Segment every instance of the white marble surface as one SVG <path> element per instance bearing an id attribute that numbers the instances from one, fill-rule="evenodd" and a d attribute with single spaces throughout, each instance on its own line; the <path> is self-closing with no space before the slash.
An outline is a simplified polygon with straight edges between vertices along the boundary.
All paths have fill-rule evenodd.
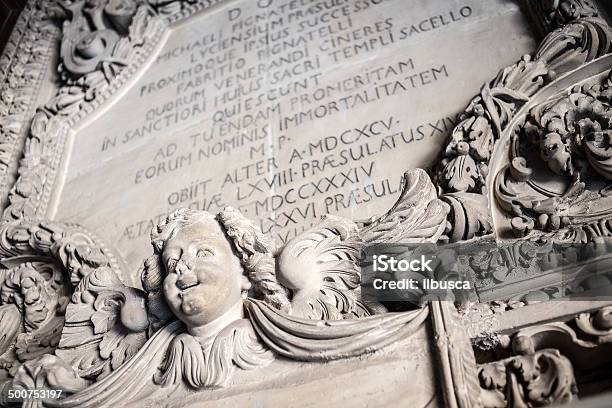
<path id="1" fill-rule="evenodd" d="M 150 252 L 149 229 L 170 211 L 183 205 L 214 211 L 226 205 L 238 207 L 281 243 L 291 238 L 328 212 L 361 220 L 387 210 L 397 197 L 402 173 L 411 168 L 429 165 L 439 152 L 457 117 L 484 82 L 492 78 L 497 70 L 536 48 L 525 18 L 514 1 L 451 0 L 434 2 L 417 0 L 307 2 L 277 1 L 264 1 L 230 1 L 173 26 L 155 58 L 136 82 L 93 119 L 76 129 L 65 178 L 54 218 L 84 224 L 115 245 L 134 270 Z"/>

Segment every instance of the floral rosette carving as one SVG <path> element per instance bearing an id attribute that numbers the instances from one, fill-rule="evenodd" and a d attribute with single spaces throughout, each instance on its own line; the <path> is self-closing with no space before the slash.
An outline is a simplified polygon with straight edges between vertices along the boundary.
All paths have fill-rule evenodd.
<path id="1" fill-rule="evenodd" d="M 609 51 L 612 40 L 612 34 L 606 22 L 595 17 L 573 20 L 563 27 L 553 31 L 544 40 L 533 57 L 525 56 L 516 64 L 501 71 L 494 80 L 484 85 L 479 95 L 471 101 L 454 130 L 435 173 L 435 179 L 442 192 L 441 198 L 452 205 L 449 235 L 453 241 L 463 240 L 490 233 L 492 224 L 486 191 L 490 160 L 496 144 L 517 112 L 541 89 L 559 76 L 601 56 Z M 600 147 L 606 142 L 600 137 L 595 143 Z M 594 154 L 601 154 L 601 150 L 594 149 Z"/>
<path id="2" fill-rule="evenodd" d="M 525 236 L 535 229 L 540 231 L 540 237 L 572 242 L 589 242 L 600 236 L 608 236 L 610 232 L 607 220 L 612 213 L 612 203 L 609 192 L 612 175 L 612 151 L 610 144 L 612 122 L 611 95 L 612 76 L 608 76 L 602 83 L 592 83 L 577 87 L 533 108 L 523 126 L 519 127 L 513 139 L 511 151 L 512 159 L 506 169 L 498 174 L 495 181 L 496 198 L 502 208 L 515 216 L 510 223 L 515 236 Z"/>

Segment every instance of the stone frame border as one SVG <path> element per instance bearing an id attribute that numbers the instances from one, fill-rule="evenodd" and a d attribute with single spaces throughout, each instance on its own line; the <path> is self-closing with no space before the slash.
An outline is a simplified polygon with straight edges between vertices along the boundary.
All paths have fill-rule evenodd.
<path id="1" fill-rule="evenodd" d="M 4 129 L 13 129 L 10 124 L 3 123 L 0 135 L 0 200 L 5 208 L 0 224 L 36 224 L 45 217 L 59 167 L 69 129 L 93 112 L 115 93 L 139 71 L 162 37 L 169 24 L 179 21 L 207 8 L 208 2 L 202 1 L 189 5 L 176 14 L 161 17 L 154 36 L 142 49 L 135 60 L 99 96 L 72 115 L 50 120 L 52 126 L 46 126 L 41 133 L 37 131 L 35 121 L 28 129 L 31 114 L 40 91 L 41 82 L 52 56 L 53 44 L 62 36 L 58 30 L 41 31 L 49 37 L 38 37 L 43 24 L 36 6 L 37 0 L 30 0 L 22 13 L 5 50 L 0 59 L 0 84 L 14 90 L 18 88 L 14 85 L 15 70 L 21 69 L 12 57 L 22 44 L 37 45 L 43 51 L 37 61 L 31 60 L 26 63 L 25 70 L 32 71 L 37 79 L 18 89 L 29 91 L 24 102 L 12 106 L 17 111 L 10 116 L 22 121 L 9 136 Z M 476 407 L 482 405 L 476 392 L 477 379 L 474 375 L 475 362 L 468 336 L 459 323 L 454 306 L 441 302 L 430 303 L 435 343 L 442 373 L 441 380 L 447 404 L 451 407 Z M 458 240 L 469 239 L 479 235 L 478 231 L 487 233 L 486 220 L 480 219 L 473 221 L 473 210 L 453 198 L 447 199 L 454 209 L 453 221 L 462 220 L 464 230 L 468 225 L 473 233 L 461 234 Z M 550 28 L 558 20 L 545 15 L 538 7 L 536 16 L 544 16 L 544 21 L 540 20 L 540 26 Z M 9 192 L 9 186 L 12 182 L 11 170 L 17 167 L 19 176 Z M 25 156 L 20 160 L 20 146 L 24 146 Z M 485 218 L 490 215 L 489 208 L 485 207 Z M 581 2 L 584 0 L 564 0 L 563 2 Z M 463 219 L 459 214 L 463 210 Z M 444 184 L 437 180 L 439 186 Z M 578 17 L 585 17 L 579 13 Z"/>

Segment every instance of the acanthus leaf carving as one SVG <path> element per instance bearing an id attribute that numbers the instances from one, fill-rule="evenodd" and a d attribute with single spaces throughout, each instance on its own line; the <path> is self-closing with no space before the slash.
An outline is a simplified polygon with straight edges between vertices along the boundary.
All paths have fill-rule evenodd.
<path id="1" fill-rule="evenodd" d="M 474 178 L 468 171 L 471 180 L 454 184 L 460 187 L 450 199 L 438 198 L 436 193 L 425 193 L 428 205 L 425 209 L 425 214 L 432 215 L 431 219 L 414 217 L 417 228 L 411 227 L 406 229 L 405 237 L 418 240 L 427 239 L 437 240 L 442 237 L 445 222 L 441 220 L 446 218 L 448 208 L 443 201 L 453 201 L 466 208 L 467 197 L 474 198 L 468 194 L 479 195 L 478 188 L 484 184 L 488 171 L 486 162 L 490 157 L 495 140 L 494 135 L 500 133 L 504 123 L 509 121 L 516 106 L 525 102 L 525 97 L 521 94 L 502 89 L 500 93 L 492 96 L 496 89 L 483 89 L 483 96 L 489 99 L 482 103 L 488 111 L 489 118 L 484 120 L 483 109 L 475 108 L 479 116 L 466 119 L 465 127 L 460 131 L 466 135 L 467 151 L 473 153 L 470 157 L 474 163 L 479 162 L 475 168 L 478 173 Z M 128 40 L 124 37 L 117 41 L 115 48 L 120 61 L 103 61 L 95 68 L 99 70 L 80 82 L 76 81 L 73 88 L 61 95 L 53 106 L 40 118 L 44 123 L 46 115 L 65 115 L 68 119 L 80 110 L 82 101 L 88 102 L 96 100 L 100 91 L 127 66 L 121 60 L 128 52 Z M 295 295 L 292 291 L 278 286 L 273 273 L 266 273 L 263 278 L 258 277 L 255 269 L 260 261 L 272 258 L 270 249 L 263 257 L 255 256 L 260 242 L 253 247 L 246 237 L 246 246 L 236 241 L 232 244 L 240 247 L 247 253 L 242 260 L 248 272 L 253 272 L 254 285 L 257 292 L 266 302 L 261 307 L 276 313 L 276 309 L 271 309 L 270 305 L 288 311 L 295 312 L 298 310 L 285 309 Z M 119 323 L 129 326 L 128 316 L 117 317 L 125 308 L 121 305 L 123 289 L 114 288 L 108 296 L 100 296 L 100 303 L 109 310 L 97 310 L 90 315 L 94 334 L 100 334 L 113 328 Z M 152 284 L 146 294 L 140 293 L 134 296 L 137 302 L 157 302 L 155 318 L 161 325 L 152 329 L 153 318 L 150 314 L 146 323 L 132 322 L 134 332 L 142 336 L 145 331 L 148 337 L 152 337 L 161 330 L 162 324 L 172 320 L 172 314 L 168 313 L 166 304 L 157 297 L 161 291 L 159 284 Z M 104 258 L 99 251 L 89 252 L 72 252 L 66 248 L 67 252 L 61 263 L 70 264 L 69 260 L 75 260 L 76 267 L 71 266 L 73 271 L 83 267 L 82 272 L 70 274 L 73 285 L 82 279 L 94 276 L 97 271 L 104 271 Z M 491 226 L 486 214 L 479 219 L 470 218 L 462 235 L 456 234 L 452 235 L 470 238 L 475 235 L 485 233 Z M 36 219 L 38 208 L 25 202 L 20 211 L 9 213 L 15 218 Z M 104 357 L 111 357 L 110 350 L 118 344 L 116 336 L 108 339 L 103 347 Z M 110 365 L 113 371 L 122 367 L 122 363 L 130 361 L 129 357 L 124 359 L 113 359 Z M 125 16 L 120 16 L 114 25 L 117 31 L 125 31 L 126 21 Z M 261 363 L 250 363 L 236 354 L 236 359 L 242 362 L 236 364 L 240 369 Z M 345 317 L 348 302 L 340 302 L 341 306 L 337 306 L 342 312 L 336 318 Z M 196 386 L 216 385 L 225 383 L 206 379 Z M 29 185 L 24 183 L 18 195 L 27 198 Z M 530 83 L 527 81 L 521 82 L 526 88 L 542 86 L 537 80 Z M 393 223 L 383 217 L 378 221 L 378 225 L 394 225 L 395 220 L 392 216 Z M 44 194 L 44 188 L 37 188 L 45 185 L 46 180 L 41 180 L 36 186 L 38 194 Z M 353 285 L 352 274 L 348 273 L 349 278 L 342 282 L 347 286 Z M 45 148 L 38 143 L 34 143 L 31 151 L 39 151 Z M 163 6 L 178 6 L 176 2 L 157 2 Z M 80 386 L 71 388 L 73 393 L 90 383 L 84 381 Z M 153 262 L 159 266 L 161 256 L 155 256 Z M 161 274 L 167 273 L 168 264 L 163 264 Z M 418 319 L 410 320 L 416 324 L 425 313 L 421 311 Z M 97 38 L 85 37 L 87 43 L 91 40 L 95 45 Z M 412 217 L 399 216 L 395 219 L 405 220 Z M 129 356 L 136 355 L 135 350 L 129 350 Z M 466 150 L 462 143 L 458 151 Z M 296 313 L 304 318 L 304 311 Z M 141 24 L 136 26 L 145 27 L 147 24 Z M 82 90 L 86 88 L 82 95 L 78 95 Z M 253 337 L 251 332 L 247 332 L 249 337 Z M 430 225 L 423 220 L 431 221 Z M 388 232 L 392 229 L 385 226 Z M 341 237 L 340 242 L 347 239 Z M 271 326 L 272 331 L 278 329 Z M 183 3 L 177 3 L 182 8 Z M 523 89 L 527 93 L 532 91 Z M 237 239 L 244 240 L 244 236 Z M 481 200 L 472 200 L 473 203 Z M 248 287 L 242 290 L 249 291 Z M 470 182 L 474 181 L 473 187 Z M 342 292 L 347 288 L 342 288 Z"/>
<path id="2" fill-rule="evenodd" d="M 146 340 L 145 330 L 148 326 L 148 320 L 143 299 L 144 294 L 136 289 L 126 287 L 110 268 L 103 267 L 95 270 L 84 278 L 75 289 L 71 302 L 66 309 L 65 322 L 61 340 L 55 354 L 73 366 L 81 377 L 89 379 L 103 378 L 136 353 Z M 94 350 L 96 344 L 98 349 Z"/>
<path id="3" fill-rule="evenodd" d="M 415 169 L 404 173 L 404 187 L 398 200 L 389 212 L 380 217 L 373 220 L 361 230 L 364 242 L 371 243 L 396 242 L 413 243 L 424 242 L 435 242 L 443 238 L 446 226 L 446 220 L 449 210 L 449 205 L 439 199 L 435 188 L 426 172 L 421 169 Z"/>
<path id="4" fill-rule="evenodd" d="M 119 264 L 106 247 L 85 230 L 77 226 L 51 222 L 46 224 L 33 225 L 16 222 L 3 225 L 0 231 L 0 254 L 4 268 L 0 278 L 0 308 L 3 312 L 1 324 L 7 335 L 2 341 L 0 360 L 0 369 L 11 379 L 24 363 L 54 352 L 60 341 L 65 322 L 64 314 L 72 292 L 72 287 L 91 272 L 102 266 L 119 270 Z M 15 315 L 14 310 L 18 311 L 19 316 Z"/>
<path id="5" fill-rule="evenodd" d="M 483 364 L 478 367 L 478 375 L 482 389 L 481 397 L 485 406 L 493 408 L 542 406 L 567 403 L 576 399 L 577 387 L 570 361 L 556 350 L 545 349 L 526 355 L 520 355 L 491 363 Z"/>
<path id="6" fill-rule="evenodd" d="M 441 196 L 441 199 L 450 205 L 450 222 L 453 226 L 451 232 L 450 241 L 455 242 L 472 238 L 473 237 L 485 234 L 492 230 L 492 221 L 489 215 L 488 201 L 486 196 L 476 193 L 458 192 L 456 193 L 448 193 Z"/>
<path id="7" fill-rule="evenodd" d="M 578 383 L 581 387 L 580 392 L 597 383 L 589 374 L 607 367 L 610 363 L 610 348 L 612 344 L 611 330 L 612 326 L 610 316 L 612 307 L 606 306 L 599 309 L 568 316 L 556 321 L 537 324 L 521 328 L 508 336 L 498 345 L 494 354 L 511 355 L 500 360 L 481 363 L 478 367 L 478 374 L 482 390 L 482 396 L 485 406 L 497 407 L 516 406 L 520 407 L 558 405 L 576 400 L 579 394 Z"/>
<path id="8" fill-rule="evenodd" d="M 612 42 L 612 32 L 604 20 L 592 16 L 585 17 L 579 13 L 573 13 L 573 18 L 567 21 L 567 24 L 553 31 L 545 38 L 533 57 L 526 56 L 516 64 L 502 70 L 494 80 L 484 85 L 479 95 L 472 100 L 461 117 L 460 122 L 453 131 L 437 170 L 435 179 L 443 194 L 456 193 L 470 193 L 486 195 L 486 183 L 489 173 L 489 161 L 497 141 L 518 110 L 523 106 L 541 89 L 562 74 L 609 53 Z M 456 224 L 451 220 L 451 238 L 456 239 L 469 239 L 479 235 L 485 235 L 491 232 L 491 228 L 484 228 L 475 232 L 466 234 L 458 233 L 453 230 L 463 231 L 464 224 Z M 602 168 L 606 166 L 602 155 L 605 151 L 606 136 L 600 135 L 592 138 L 592 157 L 597 157 Z M 551 134 L 547 144 L 556 144 Z M 514 223 L 519 224 L 518 218 Z M 487 227 L 490 223 L 483 223 Z"/>
<path id="9" fill-rule="evenodd" d="M 612 114 L 610 106 L 610 74 L 605 79 L 575 87 L 532 108 L 524 123 L 519 126 L 512 139 L 510 153 L 510 164 L 496 175 L 494 182 L 496 200 L 502 209 L 514 216 L 511 225 L 515 236 L 529 236 L 534 239 L 553 239 L 568 242 L 587 242 L 610 235 L 607 221 L 610 217 L 611 204 L 606 190 L 612 176 L 607 169 L 612 153 L 608 144 Z M 543 176 L 552 182 L 541 182 Z M 538 161 L 546 167 L 538 166 Z"/>
<path id="10" fill-rule="evenodd" d="M 7 194 L 14 179 L 13 171 L 21 154 L 21 144 L 27 132 L 28 114 L 35 101 L 41 79 L 45 71 L 45 65 L 49 61 L 56 29 L 46 18 L 51 11 L 50 2 L 38 2 L 30 1 L 23 10 L 6 45 L 0 61 L 0 114 L 1 118 L 0 123 L 0 202 L 5 203 L 7 199 Z"/>
<path id="11" fill-rule="evenodd" d="M 333 216 L 326 216 L 319 225 L 293 239 L 285 246 L 278 259 L 278 277 L 284 286 L 294 291 L 291 303 L 292 312 L 313 319 L 338 319 L 345 315 L 360 317 L 369 315 L 368 308 L 359 301 L 359 286 L 361 282 L 359 264 L 362 243 L 357 227 L 353 222 Z"/>

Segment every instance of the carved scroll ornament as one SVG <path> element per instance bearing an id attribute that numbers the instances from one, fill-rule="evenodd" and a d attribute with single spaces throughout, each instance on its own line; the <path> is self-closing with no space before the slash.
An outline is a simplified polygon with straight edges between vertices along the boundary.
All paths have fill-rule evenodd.
<path id="1" fill-rule="evenodd" d="M 472 100 L 460 118 L 460 122 L 454 129 L 435 174 L 435 181 L 442 191 L 441 199 L 451 204 L 449 236 L 454 242 L 492 233 L 492 221 L 488 204 L 486 183 L 490 173 L 489 164 L 497 142 L 517 111 L 523 106 L 541 89 L 559 76 L 572 70 L 609 52 L 612 44 L 612 31 L 604 20 L 592 17 L 575 19 L 569 19 L 566 25 L 551 32 L 540 45 L 533 57 L 526 55 L 516 64 L 502 70 L 495 79 L 484 85 L 479 95 Z M 573 13 L 574 17 L 584 17 L 578 13 Z"/>
<path id="2" fill-rule="evenodd" d="M 512 138 L 510 152 L 510 164 L 495 177 L 495 197 L 502 208 L 514 217 L 510 223 L 515 235 L 580 243 L 587 243 L 610 235 L 609 220 L 612 209 L 608 192 L 612 175 L 612 151 L 610 143 L 612 111 L 610 107 L 612 92 L 610 75 L 603 78 L 577 86 L 532 108 L 524 123 L 518 127 Z"/>
<path id="3" fill-rule="evenodd" d="M 89 233 L 76 225 L 65 225 L 51 222 L 33 226 L 18 224 L 8 224 L 0 230 L 0 255 L 4 268 L 0 273 L 0 322 L 3 334 L 0 340 L 0 379 L 12 378 L 22 364 L 43 354 L 53 352 L 58 345 L 64 323 L 64 314 L 74 286 L 93 270 L 103 266 L 118 270 L 117 262 L 102 243 Z"/>
<path id="4" fill-rule="evenodd" d="M 576 382 L 570 361 L 556 350 L 545 349 L 531 354 L 517 356 L 479 366 L 478 375 L 482 390 L 481 397 L 485 407 L 500 408 L 510 407 L 514 408 L 544 406 L 567 403 L 576 399 L 577 389 Z"/>
<path id="5" fill-rule="evenodd" d="M 546 323 L 525 328 L 519 330 L 506 340 L 501 347 L 511 350 L 513 356 L 496 361 L 478 365 L 478 371 L 482 399 L 485 406 L 498 407 L 516 407 L 545 406 L 565 403 L 576 400 L 578 394 L 576 372 L 589 373 L 610 364 L 612 323 L 610 306 L 595 311 L 581 313 L 566 321 Z"/>
<path id="6" fill-rule="evenodd" d="M 8 204 L 4 210 L 2 222 L 23 219 L 35 220 L 44 218 L 47 205 L 56 174 L 65 138 L 69 128 L 93 111 L 124 84 L 142 65 L 160 39 L 170 20 L 204 7 L 204 5 L 190 0 L 153 0 L 144 2 L 135 0 L 90 0 L 68 1 L 63 0 L 51 4 L 44 14 L 49 18 L 53 17 L 61 21 L 62 29 L 59 70 L 61 83 L 56 95 L 36 111 L 32 119 L 19 168 L 18 179 L 8 193 Z M 0 196 L 7 196 L 7 186 Z"/>
<path id="7" fill-rule="evenodd" d="M 7 334 L 0 338 L 0 393 L 12 387 L 32 388 L 55 387 L 74 395 L 60 402 L 46 401 L 49 406 L 95 406 L 133 399 L 148 386 L 185 386 L 203 390 L 230 385 L 240 372 L 270 365 L 277 359 L 324 361 L 351 357 L 378 350 L 418 330 L 429 310 L 378 315 L 382 307 L 362 300 L 359 291 L 361 279 L 358 261 L 361 246 L 373 241 L 435 242 L 440 239 L 462 240 L 491 232 L 492 223 L 485 189 L 494 146 L 518 110 L 553 79 L 610 51 L 610 29 L 603 21 L 586 14 L 559 10 L 567 25 L 549 34 L 535 54 L 500 72 L 469 105 L 453 133 L 434 178 L 441 193 L 440 197 L 424 171 L 409 172 L 405 189 L 397 205 L 385 215 L 363 226 L 332 216 L 278 250 L 246 218 L 231 208 L 217 215 L 187 211 L 176 212 L 153 234 L 154 255 L 145 261 L 141 273 L 143 290 L 126 286 L 122 281 L 123 266 L 95 237 L 77 227 L 52 223 L 36 225 L 43 218 L 65 132 L 119 87 L 147 56 L 166 25 L 165 15 L 174 16 L 191 5 L 190 1 L 155 1 L 106 0 L 66 2 L 56 11 L 65 19 L 61 51 L 62 86 L 55 97 L 35 114 L 18 177 L 3 217 L 2 255 L 5 268 L 0 271 L 0 324 Z M 499 364 L 493 370 L 519 382 L 516 387 L 493 376 L 485 381 L 497 401 L 519 391 L 528 396 L 529 381 L 517 367 L 527 367 L 534 375 L 544 370 L 540 362 L 547 361 L 559 388 L 551 391 L 555 401 L 573 395 L 573 381 L 563 357 L 547 351 Z M 577 126 L 583 146 L 574 145 L 577 137 L 558 134 L 563 143 L 580 150 L 599 177 L 607 172 L 607 127 L 589 115 L 591 121 Z M 438 334 L 447 331 L 446 344 L 438 344 L 445 355 L 443 365 L 455 375 L 470 373 L 469 347 L 453 345 L 460 331 L 445 324 L 443 312 L 436 313 Z M 574 177 L 575 164 L 552 154 L 547 162 L 565 176 Z M 608 117 L 600 86 L 585 94 L 602 104 L 593 103 L 593 115 Z M 457 406 L 478 406 L 478 399 L 464 396 Z M 533 121 L 533 128 L 555 128 L 552 121 Z M 544 228 L 556 225 L 557 219 L 548 214 Z M 214 284 L 206 285 L 200 275 L 215 277 Z M 538 139 L 538 146 L 548 153 L 548 144 Z M 460 394 L 460 381 L 455 381 L 454 392 Z M 583 120 L 583 110 L 574 117 Z"/>

